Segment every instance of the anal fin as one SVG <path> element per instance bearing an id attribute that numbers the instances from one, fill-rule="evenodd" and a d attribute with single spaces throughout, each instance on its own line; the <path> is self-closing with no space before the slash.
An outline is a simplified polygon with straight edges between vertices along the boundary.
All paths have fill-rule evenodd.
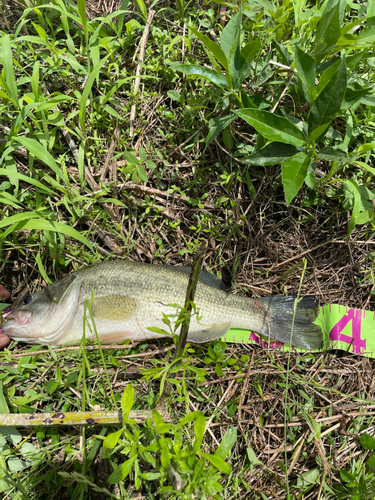
<path id="1" fill-rule="evenodd" d="M 209 342 L 225 335 L 225 333 L 229 330 L 231 326 L 231 322 L 227 322 L 225 323 L 217 324 L 205 326 L 202 325 L 202 329 L 193 331 L 194 332 L 189 332 L 187 340 L 190 342 L 199 343 Z"/>

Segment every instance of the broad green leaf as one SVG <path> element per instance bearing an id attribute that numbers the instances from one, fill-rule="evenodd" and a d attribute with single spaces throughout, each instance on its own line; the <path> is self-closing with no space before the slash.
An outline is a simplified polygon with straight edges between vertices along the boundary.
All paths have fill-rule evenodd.
<path id="1" fill-rule="evenodd" d="M 341 62 L 341 58 L 337 58 L 334 62 L 333 58 L 327 65 L 322 65 L 322 68 L 318 68 L 323 70 L 320 77 L 318 84 L 313 90 L 314 101 L 328 84 L 336 73 Z"/>
<path id="2" fill-rule="evenodd" d="M 130 472 L 137 457 L 135 454 L 134 456 L 129 459 L 116 468 L 108 478 L 107 480 L 109 484 L 115 484 L 126 478 Z"/>
<path id="3" fill-rule="evenodd" d="M 372 25 L 375 24 L 375 2 L 369 1 L 368 0 L 367 7 L 367 23 L 368 25 Z"/>
<path id="4" fill-rule="evenodd" d="M 152 413 L 155 424 L 160 424 L 164 423 L 163 419 L 159 412 L 157 410 L 153 410 Z"/>
<path id="5" fill-rule="evenodd" d="M 286 118 L 267 111 L 250 108 L 235 111 L 237 114 L 251 125 L 263 136 L 267 139 L 297 146 L 301 146 L 305 144 L 305 135 L 299 128 Z"/>
<path id="6" fill-rule="evenodd" d="M 237 429 L 238 428 L 235 427 L 228 429 L 214 455 L 224 459 L 227 457 L 236 441 L 237 441 Z"/>
<path id="7" fill-rule="evenodd" d="M 375 97 L 371 96 L 365 96 L 365 97 L 361 99 L 361 103 L 368 106 L 375 107 Z"/>
<path id="8" fill-rule="evenodd" d="M 148 179 L 148 177 L 145 169 L 143 165 L 141 164 L 140 164 L 137 169 L 139 178 L 142 181 L 147 181 Z"/>
<path id="9" fill-rule="evenodd" d="M 311 89 L 314 88 L 316 75 L 315 68 L 315 61 L 313 57 L 306 53 L 297 46 L 295 46 L 295 63 L 297 71 L 297 74 L 302 83 L 303 83 L 308 87 L 304 88 L 305 97 L 310 103 L 312 96 Z M 307 95 L 305 94 L 307 89 Z"/>
<path id="10" fill-rule="evenodd" d="M 286 197 L 287 205 L 289 205 L 300 189 L 306 177 L 312 158 L 312 151 L 307 152 L 301 152 L 291 157 L 283 162 L 281 167 L 282 177 L 282 181 Z"/>
<path id="11" fill-rule="evenodd" d="M 201 460 L 197 460 L 194 468 L 193 473 L 191 477 L 191 483 L 198 482 L 200 481 L 204 467 L 205 467 L 205 459 L 203 458 L 199 459 Z"/>
<path id="12" fill-rule="evenodd" d="M 163 434 L 167 433 L 171 431 L 171 427 L 170 424 L 164 423 L 164 422 L 159 424 L 155 424 L 155 429 L 159 434 Z"/>
<path id="13" fill-rule="evenodd" d="M 206 138 L 206 145 L 207 145 L 221 132 L 232 123 L 232 122 L 237 116 L 234 114 L 229 114 L 229 115 L 217 117 L 210 120 L 209 123 L 209 132 Z"/>
<path id="14" fill-rule="evenodd" d="M 47 37 L 45 30 L 40 26 L 32 22 L 32 24 L 35 29 L 39 35 L 41 39 L 42 39 L 46 42 L 49 43 Z"/>
<path id="15" fill-rule="evenodd" d="M 126 151 L 125 152 L 124 150 L 123 155 L 128 162 L 132 165 L 138 165 L 140 162 L 140 160 L 136 158 L 133 154 Z"/>
<path id="16" fill-rule="evenodd" d="M 353 206 L 351 218 L 349 222 L 348 235 L 350 235 L 354 229 L 358 221 L 357 220 L 360 213 L 361 204 L 361 192 L 359 187 L 356 181 L 352 180 L 346 180 L 344 184 L 345 188 L 349 190 L 353 195 Z"/>
<path id="17" fill-rule="evenodd" d="M 203 413 L 200 411 L 195 411 L 193 412 L 188 414 L 181 420 L 177 423 L 176 427 L 179 428 L 193 421 L 194 421 L 198 418 L 204 417 Z"/>
<path id="18" fill-rule="evenodd" d="M 326 147 L 319 150 L 317 150 L 318 157 L 321 159 L 328 161 L 341 161 L 339 162 L 350 161 L 351 157 L 346 153 L 340 149 L 331 147 Z"/>
<path id="19" fill-rule="evenodd" d="M 351 88 L 347 88 L 345 94 L 344 98 L 344 102 L 342 104 L 342 109 L 346 109 L 350 107 L 353 107 L 360 103 L 361 103 L 363 98 L 371 93 L 372 89 L 368 88 L 358 89 L 355 90 Z"/>
<path id="20" fill-rule="evenodd" d="M 339 0 L 332 9 L 324 13 L 317 26 L 315 34 L 315 42 L 312 49 L 311 54 L 314 57 L 319 61 L 324 55 L 329 54 L 341 34 L 340 25 L 340 2 Z"/>
<path id="21" fill-rule="evenodd" d="M 370 218 L 371 220 L 374 214 L 374 210 L 372 208 L 371 210 L 367 210 L 359 213 L 356 220 L 356 224 L 359 225 L 365 224 L 369 222 Z"/>
<path id="22" fill-rule="evenodd" d="M 258 55 L 262 48 L 261 42 L 259 38 L 256 39 L 246 44 L 243 48 L 240 53 L 239 78 L 239 83 L 242 83 L 243 81 L 248 75 L 250 71 L 250 64 L 253 59 Z"/>
<path id="23" fill-rule="evenodd" d="M 16 428 L 11 426 L 2 426 L 0 429 L 0 435 L 6 437 L 7 441 L 14 445 L 15 445 L 22 441 L 22 436 Z"/>
<path id="24" fill-rule="evenodd" d="M 196 419 L 194 423 L 194 431 L 195 435 L 194 450 L 197 451 L 201 446 L 203 439 L 203 438 L 205 431 L 205 419 L 203 413 L 199 412 Z"/>
<path id="25" fill-rule="evenodd" d="M 369 151 L 373 151 L 375 148 L 375 142 L 370 142 L 372 143 L 361 144 L 363 145 L 359 146 L 356 152 L 358 155 L 362 155 L 368 152 Z"/>
<path id="26" fill-rule="evenodd" d="M 375 438 L 372 436 L 366 433 L 364 433 L 363 435 L 362 433 L 360 440 L 362 447 L 366 450 L 375 450 Z"/>
<path id="27" fill-rule="evenodd" d="M 139 156 L 142 161 L 146 161 L 147 158 L 145 150 L 143 147 L 141 147 L 138 152 Z"/>
<path id="28" fill-rule="evenodd" d="M 291 66 L 293 61 L 292 59 L 292 55 L 289 53 L 288 48 L 284 45 L 275 41 L 274 43 L 280 58 L 280 62 L 284 64 L 284 65 Z"/>
<path id="29" fill-rule="evenodd" d="M 84 134 L 86 131 L 85 117 L 86 111 L 87 101 L 92 88 L 92 86 L 100 70 L 107 60 L 113 53 L 110 53 L 106 56 L 95 66 L 90 74 L 81 97 L 80 106 L 79 123 Z"/>
<path id="30" fill-rule="evenodd" d="M 258 109 L 258 107 L 246 93 L 242 90 L 241 89 L 240 94 L 242 104 L 242 108 L 253 108 Z"/>
<path id="31" fill-rule="evenodd" d="M 315 128 L 309 135 L 308 138 L 308 144 L 313 144 L 326 133 L 330 126 L 331 121 Z"/>
<path id="32" fill-rule="evenodd" d="M 216 71 L 198 65 L 184 64 L 174 62 L 169 64 L 174 70 L 179 71 L 189 76 L 196 76 L 201 77 L 209 81 L 222 88 L 229 88 L 229 83 L 225 77 L 221 74 Z"/>
<path id="33" fill-rule="evenodd" d="M 251 447 L 248 447 L 247 449 L 247 453 L 250 463 L 252 466 L 259 465 L 263 465 L 261 461 L 258 460 L 254 451 Z"/>
<path id="34" fill-rule="evenodd" d="M 297 481 L 297 485 L 306 487 L 307 485 L 314 484 L 318 483 L 318 479 L 320 475 L 320 473 L 318 469 L 312 469 L 298 476 Z"/>
<path id="35" fill-rule="evenodd" d="M 292 145 L 279 142 L 271 142 L 259 151 L 250 155 L 250 157 L 246 158 L 246 162 L 253 165 L 265 166 L 270 165 L 275 165 L 280 163 L 299 152 L 298 148 Z"/>
<path id="36" fill-rule="evenodd" d="M 57 164 L 53 156 L 35 139 L 30 138 L 22 136 L 18 136 L 14 138 L 14 139 L 25 147 L 31 154 L 39 159 L 53 170 L 60 179 L 65 183 L 65 179 L 61 170 Z"/>
<path id="37" fill-rule="evenodd" d="M 141 471 L 138 460 L 136 460 L 134 464 L 135 480 L 135 484 L 136 490 L 140 490 L 139 489 L 142 483 L 141 476 L 142 478 Z"/>
<path id="38" fill-rule="evenodd" d="M 11 457 L 8 459 L 8 463 L 9 471 L 12 472 L 17 472 L 25 469 L 31 466 L 31 465 L 30 461 L 29 463 L 16 457 Z"/>
<path id="39" fill-rule="evenodd" d="M 147 480 L 148 481 L 153 481 L 160 478 L 161 477 L 161 473 L 155 472 L 148 472 L 141 474 L 141 477 Z"/>
<path id="40" fill-rule="evenodd" d="M 308 134 L 310 139 L 312 132 L 319 128 L 328 124 L 336 117 L 341 108 L 345 93 L 346 87 L 346 71 L 345 56 L 343 56 L 336 72 L 332 76 L 328 83 L 320 93 L 314 102 L 311 108 L 308 121 Z M 320 137 L 325 133 L 323 132 L 320 136 L 316 138 L 314 142 L 318 141 Z"/>
<path id="41" fill-rule="evenodd" d="M 220 63 L 227 72 L 229 69 L 228 60 L 225 54 L 220 45 L 199 31 L 192 27 L 189 27 L 190 31 L 195 34 L 195 35 L 207 48 L 214 56 Z"/>
<path id="42" fill-rule="evenodd" d="M 202 457 L 206 459 L 219 470 L 224 473 L 226 474 L 230 474 L 232 470 L 232 468 L 220 457 L 216 455 L 212 455 L 207 453 L 201 452 Z"/>
<path id="43" fill-rule="evenodd" d="M 169 451 L 169 449 L 166 442 L 163 440 L 162 442 L 160 439 L 161 443 L 160 442 L 161 450 L 161 455 L 160 457 L 162 466 L 166 469 L 169 467 L 171 459 L 171 455 Z"/>
<path id="44" fill-rule="evenodd" d="M 241 68 L 244 63 L 243 58 L 241 61 L 241 28 L 242 12 L 241 10 L 232 17 L 223 30 L 220 35 L 220 45 L 228 61 L 228 66 L 233 88 L 238 89 L 240 82 L 240 74 Z"/>
<path id="45" fill-rule="evenodd" d="M 171 425 L 169 424 L 164 423 L 163 419 L 159 412 L 155 410 L 152 411 L 153 418 L 155 425 L 155 429 L 159 434 L 163 434 L 171 431 Z"/>
<path id="46" fill-rule="evenodd" d="M 369 42 L 373 42 L 375 39 L 375 26 L 371 26 L 371 27 L 365 29 L 360 32 L 358 36 L 359 41 L 364 42 L 364 41 Z"/>
<path id="47" fill-rule="evenodd" d="M 124 421 L 128 418 L 129 413 L 132 408 L 134 404 L 134 388 L 133 386 L 130 382 L 126 387 L 123 393 L 121 400 L 122 417 Z"/>
<path id="48" fill-rule="evenodd" d="M 178 92 L 174 90 L 169 90 L 167 93 L 168 97 L 175 101 L 181 102 L 181 94 Z"/>
<path id="49" fill-rule="evenodd" d="M 6 399 L 3 392 L 3 384 L 1 380 L 0 382 L 0 414 L 4 414 L 9 413 L 9 408 L 7 404 Z"/>
<path id="50" fill-rule="evenodd" d="M 112 451 L 116 446 L 122 434 L 123 430 L 124 429 L 121 429 L 117 431 L 108 435 L 105 439 L 103 443 L 103 457 L 101 458 L 107 458 L 111 455 Z"/>
<path id="51" fill-rule="evenodd" d="M 261 42 L 259 38 L 254 39 L 256 40 L 251 41 L 244 46 L 241 51 L 241 55 L 245 63 L 248 64 L 253 60 L 262 48 L 262 46 Z"/>
<path id="52" fill-rule="evenodd" d="M 10 35 L 5 35 L 2 37 L 1 52 L 1 62 L 4 70 L 5 76 L 5 80 L 7 84 L 10 96 L 12 99 L 15 106 L 19 109 L 18 98 L 18 91 L 13 62 L 12 52 L 11 48 L 10 39 Z"/>

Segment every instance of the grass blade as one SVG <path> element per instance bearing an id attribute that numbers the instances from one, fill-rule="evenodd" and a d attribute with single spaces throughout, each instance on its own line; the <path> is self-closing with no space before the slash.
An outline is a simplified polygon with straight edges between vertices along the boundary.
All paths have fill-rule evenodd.
<path id="1" fill-rule="evenodd" d="M 53 170 L 60 179 L 65 183 L 65 179 L 61 171 L 52 155 L 35 139 L 19 136 L 14 139 L 21 144 L 34 156 L 38 158 Z"/>
<path id="2" fill-rule="evenodd" d="M 1 58 L 2 64 L 4 68 L 5 78 L 8 88 L 9 93 L 15 106 L 19 109 L 18 98 L 18 89 L 16 81 L 11 48 L 10 39 L 10 35 L 6 35 L 2 37 L 1 54 Z"/>
<path id="3" fill-rule="evenodd" d="M 85 120 L 87 101 L 92 88 L 92 86 L 100 70 L 112 53 L 111 53 L 104 57 L 93 69 L 90 75 L 83 91 L 80 104 L 79 121 L 82 131 L 86 134 L 86 127 Z"/>

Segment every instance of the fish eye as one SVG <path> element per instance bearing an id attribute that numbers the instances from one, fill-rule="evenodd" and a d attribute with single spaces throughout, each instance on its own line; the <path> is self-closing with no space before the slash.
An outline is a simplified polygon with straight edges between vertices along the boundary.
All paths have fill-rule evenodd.
<path id="1" fill-rule="evenodd" d="M 30 303 L 32 299 L 32 295 L 30 295 L 26 296 L 23 300 L 23 304 L 26 305 Z"/>

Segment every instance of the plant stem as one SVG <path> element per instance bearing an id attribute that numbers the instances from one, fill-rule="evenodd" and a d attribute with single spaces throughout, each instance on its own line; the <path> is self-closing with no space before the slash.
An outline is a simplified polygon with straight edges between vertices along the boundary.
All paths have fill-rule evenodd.
<path id="1" fill-rule="evenodd" d="M 182 357 L 185 349 L 190 324 L 191 314 L 196 289 L 203 259 L 208 246 L 205 240 L 197 250 L 194 259 L 192 268 L 190 273 L 184 308 L 180 313 L 179 320 L 184 315 L 182 322 L 181 329 L 175 353 L 174 360 Z"/>

